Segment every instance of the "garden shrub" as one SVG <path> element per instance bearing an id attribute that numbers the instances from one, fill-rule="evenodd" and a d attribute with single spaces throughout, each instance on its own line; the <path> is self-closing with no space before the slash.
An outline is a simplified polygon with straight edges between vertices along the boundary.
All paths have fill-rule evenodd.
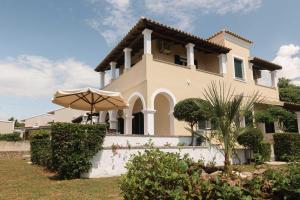
<path id="1" fill-rule="evenodd" d="M 237 140 L 239 143 L 239 144 L 243 145 L 248 148 L 254 152 L 254 157 L 255 163 L 260 164 L 265 163 L 263 162 L 268 161 L 270 160 L 271 152 L 271 145 L 268 143 L 263 141 L 263 134 L 260 129 L 251 127 L 252 128 L 246 128 L 244 132 L 240 135 L 238 136 Z M 252 158 L 250 154 L 250 159 Z"/>
<path id="2" fill-rule="evenodd" d="M 258 164 L 262 164 L 267 161 L 270 161 L 271 155 L 271 144 L 267 142 L 262 141 L 264 142 L 259 143 L 257 150 L 257 153 L 256 151 L 254 155 L 255 163 Z"/>
<path id="3" fill-rule="evenodd" d="M 244 132 L 240 135 L 238 136 L 237 140 L 239 143 L 240 144 L 254 151 L 254 152 L 258 152 L 258 149 L 260 144 L 263 139 L 263 134 L 260 129 L 250 127 L 252 128 L 246 128 Z"/>
<path id="4" fill-rule="evenodd" d="M 153 199 L 192 199 L 200 194 L 199 188 L 195 187 L 201 183 L 200 176 L 202 170 L 199 166 L 186 156 L 182 158 L 178 153 L 171 153 L 163 152 L 157 149 L 146 150 L 143 154 L 139 152 L 138 154 L 132 157 L 126 165 L 128 172 L 122 176 L 121 184 L 121 188 L 124 199 L 128 200 Z"/>
<path id="5" fill-rule="evenodd" d="M 32 133 L 30 136 L 31 156 L 31 162 L 48 168 L 49 169 L 53 168 L 52 167 L 52 155 L 51 146 L 50 135 L 49 131 L 43 130 L 34 130 L 36 131 L 32 131 Z"/>
<path id="6" fill-rule="evenodd" d="M 274 171 L 276 170 L 269 170 L 265 173 L 264 178 L 269 181 L 269 182 L 271 186 L 273 199 L 278 200 L 284 199 L 287 200 L 295 200 L 300 199 L 300 164 L 296 162 L 291 162 L 293 163 L 289 164 L 286 170 Z"/>
<path id="7" fill-rule="evenodd" d="M 261 155 L 264 162 L 266 161 L 270 161 L 271 155 L 271 144 L 267 142 L 264 142 L 264 141 L 260 143 L 258 147 L 258 153 Z"/>
<path id="8" fill-rule="evenodd" d="M 0 134 L 0 142 L 1 140 L 4 141 L 17 141 L 21 140 L 20 133 L 14 132 L 15 133 Z"/>
<path id="9" fill-rule="evenodd" d="M 300 155 L 300 134 L 292 133 L 277 133 L 273 135 L 274 141 L 274 147 L 275 159 L 281 161 L 288 161 L 291 159 L 299 159 Z"/>
<path id="10" fill-rule="evenodd" d="M 121 191 L 125 200 L 156 199 L 174 199 L 178 200 L 185 199 L 222 199 L 233 200 L 248 199 L 250 200 L 260 196 L 260 192 L 253 192 L 252 189 L 246 190 L 240 182 L 240 180 L 234 181 L 224 175 L 207 178 L 208 175 L 204 175 L 204 171 L 202 170 L 203 162 L 194 162 L 186 156 L 182 157 L 177 153 L 173 153 L 163 152 L 157 149 L 144 150 L 146 151 L 143 153 L 139 153 L 131 158 L 129 162 L 125 165 L 128 171 L 121 179 Z"/>
<path id="11" fill-rule="evenodd" d="M 105 125 L 97 124 L 89 125 L 91 124 L 82 124 L 60 123 L 53 123 L 51 129 L 51 134 L 52 138 L 51 143 L 53 159 L 53 167 L 56 172 L 61 179 L 66 179 L 79 178 L 82 173 L 86 173 L 90 169 L 91 165 L 90 161 L 95 154 L 102 148 L 102 144 L 105 136 Z"/>

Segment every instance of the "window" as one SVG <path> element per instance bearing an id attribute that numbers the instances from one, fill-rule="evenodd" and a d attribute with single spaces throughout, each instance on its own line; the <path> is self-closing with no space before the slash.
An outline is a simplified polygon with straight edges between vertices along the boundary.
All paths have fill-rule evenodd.
<path id="1" fill-rule="evenodd" d="M 175 64 L 187 66 L 187 59 L 182 57 L 178 55 L 175 55 Z"/>
<path id="2" fill-rule="evenodd" d="M 244 80 L 244 74 L 243 65 L 243 61 L 240 59 L 234 58 L 234 66 L 235 78 Z"/>

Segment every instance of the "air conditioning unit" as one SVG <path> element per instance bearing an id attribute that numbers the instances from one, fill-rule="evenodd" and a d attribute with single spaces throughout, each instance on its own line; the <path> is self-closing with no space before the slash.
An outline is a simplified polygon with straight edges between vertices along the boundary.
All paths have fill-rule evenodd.
<path id="1" fill-rule="evenodd" d="M 171 42 L 166 41 L 162 40 L 158 40 L 158 44 L 159 52 L 165 54 L 170 54 L 171 52 Z"/>

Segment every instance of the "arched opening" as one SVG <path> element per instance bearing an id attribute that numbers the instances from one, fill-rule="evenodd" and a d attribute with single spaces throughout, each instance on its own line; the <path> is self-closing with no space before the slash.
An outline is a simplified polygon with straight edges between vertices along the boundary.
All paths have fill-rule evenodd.
<path id="1" fill-rule="evenodd" d="M 137 98 L 135 102 L 134 103 L 132 110 L 132 117 L 133 115 L 132 124 L 132 134 L 144 134 L 144 115 L 142 111 L 143 109 L 143 104 L 140 98 Z"/>
<path id="2" fill-rule="evenodd" d="M 117 115 L 117 119 L 118 123 L 117 126 L 117 132 L 121 134 L 124 134 L 124 122 L 123 115 L 124 115 L 122 110 L 118 110 Z"/>
<path id="3" fill-rule="evenodd" d="M 154 120 L 154 131 L 155 135 L 163 135 L 161 136 L 168 135 L 174 135 L 174 117 L 173 115 L 174 107 L 176 103 L 176 99 L 172 92 L 167 89 L 163 88 L 160 88 L 153 93 L 151 100 L 152 103 L 151 107 L 154 111 L 155 109 Z"/>
<path id="4" fill-rule="evenodd" d="M 170 111 L 171 113 L 170 107 L 170 103 L 168 98 L 163 94 L 157 94 L 154 100 L 154 108 L 156 111 L 154 115 L 154 130 L 156 135 L 164 136 L 168 135 L 172 135 L 171 130 Z"/>

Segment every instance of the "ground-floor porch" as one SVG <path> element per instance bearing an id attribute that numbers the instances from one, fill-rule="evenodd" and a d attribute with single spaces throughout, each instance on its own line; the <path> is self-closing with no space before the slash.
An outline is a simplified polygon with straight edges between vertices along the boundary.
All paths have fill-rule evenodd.
<path id="1" fill-rule="evenodd" d="M 101 111 L 98 118 L 94 121 L 101 123 L 107 123 L 109 133 L 116 133 L 128 135 L 134 134 L 135 135 L 175 136 L 184 135 L 190 135 L 190 133 L 185 129 L 188 125 L 175 119 L 173 114 L 175 106 L 177 102 L 176 95 L 171 91 L 164 88 L 155 90 L 150 98 L 145 98 L 143 94 L 137 91 L 130 94 L 126 99 L 130 106 L 126 109 L 118 110 Z M 254 122 L 257 127 L 261 129 L 263 133 L 268 133 L 283 132 L 281 131 L 278 123 L 262 123 L 251 121 L 250 123 Z M 211 129 L 211 126 L 209 122 L 199 122 L 198 127 L 196 128 L 207 130 Z M 254 113 L 275 104 L 265 104 L 256 105 L 254 109 Z M 298 131 L 300 134 L 300 110 L 294 110 L 297 117 Z M 241 121 L 241 126 L 246 126 L 248 123 L 245 117 Z M 275 106 L 283 106 L 282 102 L 278 102 L 276 103 L 282 103 Z"/>

